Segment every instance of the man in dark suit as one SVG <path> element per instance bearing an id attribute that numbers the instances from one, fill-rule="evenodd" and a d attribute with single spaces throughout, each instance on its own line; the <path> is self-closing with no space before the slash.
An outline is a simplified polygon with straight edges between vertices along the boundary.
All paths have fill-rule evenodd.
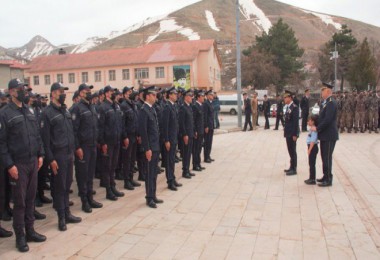
<path id="1" fill-rule="evenodd" d="M 286 175 L 293 175 L 297 174 L 297 153 L 296 148 L 297 140 L 299 136 L 299 109 L 297 105 L 293 101 L 292 96 L 290 91 L 285 91 L 284 98 L 284 103 L 288 106 L 285 115 L 285 121 L 284 136 L 286 139 L 287 146 L 290 157 L 290 167 L 287 171 L 285 169 Z"/>
<path id="2" fill-rule="evenodd" d="M 265 129 L 270 129 L 269 123 L 270 109 L 270 101 L 268 99 L 267 95 L 264 95 L 263 108 L 263 112 L 265 119 L 265 125 L 264 129 L 267 130 Z"/>
<path id="3" fill-rule="evenodd" d="M 277 95 L 277 100 L 276 117 L 276 122 L 274 130 L 278 130 L 279 125 L 280 121 L 281 123 L 284 128 L 284 112 L 283 114 L 284 103 L 280 95 Z"/>
<path id="4" fill-rule="evenodd" d="M 248 95 L 247 93 L 243 93 L 244 106 L 245 122 L 243 130 L 244 131 L 248 130 L 247 129 L 248 124 L 250 127 L 249 131 L 252 131 L 253 129 L 252 123 L 251 120 L 252 112 L 251 101 L 248 97 Z"/>
<path id="5" fill-rule="evenodd" d="M 310 90 L 308 89 L 305 90 L 305 94 L 302 98 L 300 105 L 301 109 L 302 121 L 302 131 L 305 132 L 307 131 L 307 122 L 309 114 L 309 106 Z"/>
<path id="6" fill-rule="evenodd" d="M 201 152 L 205 129 L 204 118 L 204 114 L 203 105 L 205 97 L 205 93 L 201 90 L 197 90 L 199 91 L 195 91 L 195 97 L 196 101 L 192 107 L 193 108 L 194 128 L 194 139 L 192 152 L 193 160 L 192 159 L 193 165 L 193 170 L 196 171 L 201 171 L 204 169 L 201 165 Z"/>
<path id="7" fill-rule="evenodd" d="M 207 98 L 203 105 L 204 111 L 205 132 L 204 141 L 204 162 L 209 163 L 210 163 L 215 160 L 213 160 L 210 155 L 211 153 L 213 139 L 214 131 L 214 118 L 213 116 L 214 114 L 212 102 L 213 102 L 214 95 L 212 90 L 208 90 L 205 94 Z"/>
<path id="8" fill-rule="evenodd" d="M 320 110 L 318 127 L 313 127 L 315 128 L 311 130 L 318 130 L 318 138 L 320 141 L 320 147 L 323 166 L 323 177 L 316 180 L 321 183 L 318 185 L 322 187 L 327 187 L 332 185 L 333 176 L 332 173 L 332 156 L 335 146 L 336 142 L 339 138 L 338 133 L 337 122 L 337 102 L 332 97 L 332 92 L 333 86 L 324 82 L 321 90 L 321 94 L 323 99 Z"/>

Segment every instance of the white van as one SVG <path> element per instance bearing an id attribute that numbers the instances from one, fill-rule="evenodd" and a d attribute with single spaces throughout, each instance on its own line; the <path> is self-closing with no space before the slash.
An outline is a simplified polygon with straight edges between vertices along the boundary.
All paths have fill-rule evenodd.
<path id="1" fill-rule="evenodd" d="M 221 108 L 220 112 L 223 113 L 228 113 L 232 115 L 236 115 L 238 112 L 238 100 L 237 94 L 234 94 L 230 95 L 218 95 L 218 96 L 220 103 L 220 108 Z M 243 97 L 241 98 L 242 102 L 242 109 L 243 107 Z"/>

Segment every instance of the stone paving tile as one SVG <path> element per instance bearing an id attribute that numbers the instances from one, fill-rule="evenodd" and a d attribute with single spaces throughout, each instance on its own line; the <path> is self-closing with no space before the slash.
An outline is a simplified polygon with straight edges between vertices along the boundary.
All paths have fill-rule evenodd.
<path id="1" fill-rule="evenodd" d="M 86 214 L 81 211 L 75 183 L 74 188 L 72 213 L 83 218 L 81 223 L 68 225 L 68 232 L 57 231 L 57 217 L 48 205 L 39 210 L 49 217 L 45 220 L 36 222 L 36 230 L 48 236 L 48 241 L 40 244 L 29 243 L 31 251 L 27 254 L 19 254 L 14 247 L 14 238 L 0 240 L 0 259 L 217 259 L 380 259 L 380 163 L 378 159 L 380 135 L 341 135 L 334 154 L 334 184 L 330 189 L 304 185 L 303 180 L 308 179 L 308 165 L 305 144 L 305 134 L 301 135 L 298 147 L 298 176 L 284 176 L 283 169 L 288 167 L 289 160 L 282 132 L 259 130 L 255 132 L 239 132 L 215 136 L 212 155 L 217 161 L 211 164 L 203 164 L 207 169 L 190 180 L 180 178 L 180 165 L 175 166 L 178 179 L 184 186 L 175 192 L 167 190 L 164 173 L 158 176 L 159 183 L 157 190 L 158 197 L 166 201 L 155 210 L 145 207 L 143 186 L 132 192 L 127 191 L 126 196 L 115 202 L 106 201 L 104 189 L 97 188 L 96 199 L 104 204 L 103 209 L 97 209 L 91 214 Z M 317 168 L 317 177 L 321 177 L 321 163 L 318 155 Z M 2 222 L 3 226 L 10 229 L 11 222 Z M 95 180 L 95 188 L 100 181 Z"/>

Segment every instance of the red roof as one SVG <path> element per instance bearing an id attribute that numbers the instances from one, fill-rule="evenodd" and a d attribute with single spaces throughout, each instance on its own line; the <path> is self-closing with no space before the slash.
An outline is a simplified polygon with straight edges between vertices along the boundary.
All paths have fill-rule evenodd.
<path id="1" fill-rule="evenodd" d="M 0 60 L 0 65 L 8 65 L 12 68 L 25 69 L 26 67 L 27 66 L 15 60 Z"/>
<path id="2" fill-rule="evenodd" d="M 196 41 L 187 41 L 167 42 L 153 43 L 135 48 L 116 49 L 95 51 L 77 54 L 70 54 L 46 56 L 37 57 L 31 61 L 28 65 L 30 73 L 52 71 L 57 71 L 87 68 L 101 67 L 120 66 L 135 64 L 139 64 L 192 61 L 197 57 L 200 51 L 207 51 L 215 46 L 215 40 L 198 40 Z"/>

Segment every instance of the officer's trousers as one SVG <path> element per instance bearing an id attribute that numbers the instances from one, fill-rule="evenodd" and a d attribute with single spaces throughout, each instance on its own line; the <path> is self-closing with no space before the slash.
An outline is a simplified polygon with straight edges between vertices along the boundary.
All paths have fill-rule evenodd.
<path id="1" fill-rule="evenodd" d="M 44 158 L 43 164 L 39 171 L 38 172 L 38 177 L 37 192 L 39 197 L 45 196 L 44 195 L 44 188 L 46 181 L 47 178 L 49 173 L 49 166 L 46 160 Z"/>
<path id="2" fill-rule="evenodd" d="M 170 145 L 170 149 L 168 152 L 165 146 L 163 151 L 165 160 L 165 170 L 167 181 L 168 184 L 172 183 L 175 179 L 175 173 L 174 175 L 175 169 L 175 159 L 176 145 L 175 143 L 171 143 Z"/>
<path id="3" fill-rule="evenodd" d="M 250 128 L 251 131 L 253 128 L 251 120 L 251 113 L 249 112 L 245 112 L 245 121 L 243 130 L 247 130 L 248 124 Z"/>
<path id="4" fill-rule="evenodd" d="M 324 179 L 327 180 L 332 180 L 332 157 L 336 142 L 337 141 L 321 141 L 320 144 L 321 155 L 323 167 L 323 171 Z"/>
<path id="5" fill-rule="evenodd" d="M 70 189 L 73 179 L 73 171 L 74 157 L 73 152 L 68 152 L 65 148 L 64 151 L 55 152 L 54 157 L 58 165 L 58 172 L 56 175 L 52 172 L 51 180 L 53 187 L 52 193 L 53 201 L 53 207 L 57 212 L 59 217 L 63 217 L 66 211 L 69 210 L 69 193 Z"/>
<path id="6" fill-rule="evenodd" d="M 135 136 L 130 136 L 128 137 L 129 141 L 129 145 L 127 149 L 122 148 L 122 153 L 123 173 L 124 181 L 129 181 L 133 180 L 133 169 L 135 164 L 136 158 L 136 154 L 137 144 Z"/>
<path id="7" fill-rule="evenodd" d="M 197 138 L 194 138 L 193 140 L 192 157 L 193 168 L 194 168 L 201 165 L 201 156 L 202 144 L 204 137 L 204 135 L 202 135 L 198 134 Z"/>
<path id="8" fill-rule="evenodd" d="M 148 166 L 147 165 L 145 154 L 145 152 L 141 151 L 142 149 L 141 145 L 138 144 L 137 147 L 137 163 L 139 172 L 139 176 L 138 179 L 142 181 L 143 180 L 145 180 L 147 173 Z"/>
<path id="9" fill-rule="evenodd" d="M 81 149 L 83 150 L 83 160 L 80 161 L 78 157 L 75 158 L 76 178 L 78 187 L 79 195 L 82 200 L 87 198 L 92 197 L 93 185 L 93 181 L 95 173 L 97 154 L 97 149 L 95 145 L 82 145 Z"/>
<path id="10" fill-rule="evenodd" d="M 287 147 L 290 158 L 290 169 L 296 170 L 297 168 L 297 154 L 296 147 L 297 141 L 295 141 L 294 142 L 293 137 L 286 137 L 286 139 Z"/>
<path id="11" fill-rule="evenodd" d="M 309 165 L 309 179 L 315 180 L 316 178 L 316 158 L 319 150 L 318 148 L 318 144 L 314 144 L 314 145 L 308 157 Z M 308 145 L 308 149 L 309 147 L 311 145 Z"/>
<path id="12" fill-rule="evenodd" d="M 214 129 L 209 129 L 209 132 L 204 134 L 204 160 L 207 160 L 211 158 L 210 156 L 212 148 L 213 137 L 214 133 Z"/>
<path id="13" fill-rule="evenodd" d="M 12 191 L 14 204 L 13 211 L 13 227 L 16 234 L 24 234 L 24 229 L 33 228 L 35 219 L 34 214 L 34 202 L 36 194 L 37 186 L 38 160 L 35 156 L 30 162 L 24 163 L 14 163 L 18 171 L 18 179 L 16 180 L 10 178 L 12 186 Z"/>
<path id="14" fill-rule="evenodd" d="M 102 173 L 102 177 L 103 183 L 106 188 L 109 188 L 116 185 L 115 180 L 115 170 L 117 166 L 119 157 L 119 150 L 120 146 L 118 142 L 117 144 L 108 144 L 107 155 L 102 156 L 104 161 L 103 164 L 104 164 L 104 168 Z"/>
<path id="15" fill-rule="evenodd" d="M 278 115 L 277 114 L 276 119 L 275 129 L 278 129 L 279 125 L 279 122 L 281 122 L 281 123 L 284 128 L 284 119 L 282 115 Z"/>
<path id="16" fill-rule="evenodd" d="M 302 111 L 301 116 L 302 114 L 302 131 L 307 131 L 307 124 L 309 113 L 309 111 Z"/>
<path id="17" fill-rule="evenodd" d="M 188 137 L 188 144 L 183 143 L 183 152 L 182 169 L 183 173 L 189 173 L 190 171 L 190 163 L 192 151 L 193 142 L 193 138 Z"/>
<path id="18" fill-rule="evenodd" d="M 152 151 L 152 157 L 150 161 L 148 161 L 145 156 L 145 159 L 147 167 L 147 173 L 145 183 L 146 193 L 146 197 L 147 201 L 148 201 L 156 197 L 156 192 L 157 172 L 157 166 L 159 159 L 159 151 Z"/>

